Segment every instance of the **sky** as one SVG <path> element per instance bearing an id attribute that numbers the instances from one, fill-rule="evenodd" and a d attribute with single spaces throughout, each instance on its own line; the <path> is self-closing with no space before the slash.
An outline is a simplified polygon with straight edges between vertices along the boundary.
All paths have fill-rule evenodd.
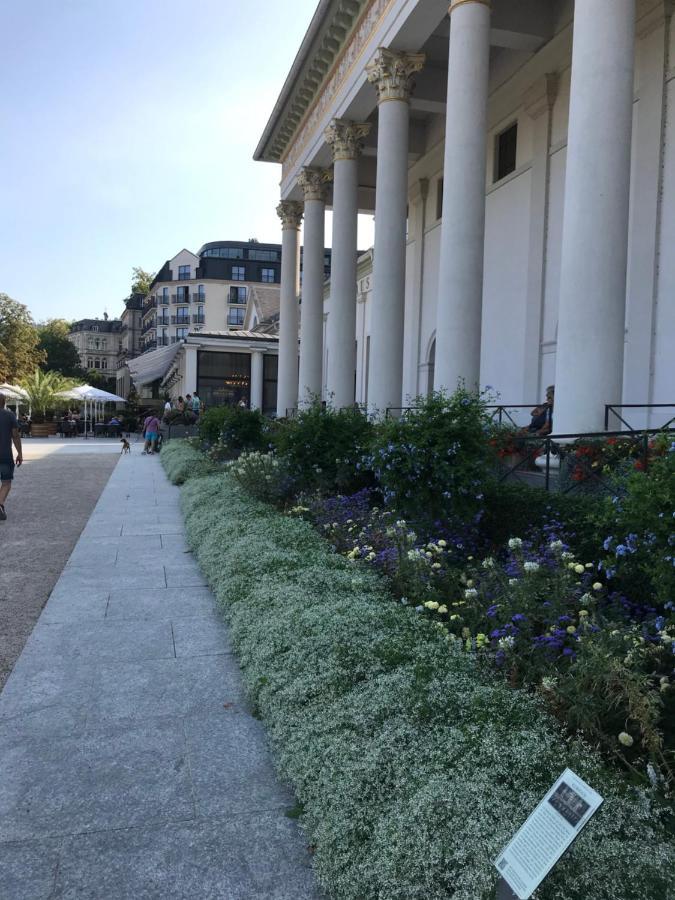
<path id="1" fill-rule="evenodd" d="M 275 210 L 279 197 L 280 165 L 252 161 L 253 153 L 314 12 L 318 0 L 236 2 L 226 0 L 0 0 L 0 291 L 27 305 L 34 319 L 118 316 L 129 292 L 133 265 L 154 272 L 184 246 L 195 253 L 204 242 L 218 240 L 280 241 L 280 226 Z M 370 221 L 361 219 L 359 247 L 371 244 Z M 330 215 L 327 222 L 327 245 L 330 241 Z"/>

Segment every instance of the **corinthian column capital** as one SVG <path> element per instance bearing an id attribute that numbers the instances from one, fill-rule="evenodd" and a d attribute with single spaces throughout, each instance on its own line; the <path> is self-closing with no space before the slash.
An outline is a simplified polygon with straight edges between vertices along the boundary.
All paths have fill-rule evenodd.
<path id="1" fill-rule="evenodd" d="M 326 201 L 328 184 L 332 179 L 332 170 L 313 167 L 305 167 L 301 170 L 298 180 L 298 185 L 302 188 L 305 201 L 314 200 Z"/>
<path id="2" fill-rule="evenodd" d="M 325 130 L 324 135 L 325 140 L 332 147 L 333 160 L 356 159 L 360 154 L 363 148 L 363 140 L 370 133 L 371 125 L 367 123 L 358 123 L 342 119 L 334 119 Z"/>
<path id="3" fill-rule="evenodd" d="M 282 223 L 282 229 L 299 229 L 303 214 L 303 206 L 302 202 L 286 200 L 287 201 L 281 201 L 277 207 L 276 211 Z"/>
<path id="4" fill-rule="evenodd" d="M 415 54 L 393 51 L 386 48 L 379 48 L 374 58 L 366 67 L 368 80 L 375 85 L 378 96 L 378 104 L 390 100 L 397 100 L 408 101 L 414 84 L 412 76 L 424 66 L 426 55 L 421 53 Z"/>

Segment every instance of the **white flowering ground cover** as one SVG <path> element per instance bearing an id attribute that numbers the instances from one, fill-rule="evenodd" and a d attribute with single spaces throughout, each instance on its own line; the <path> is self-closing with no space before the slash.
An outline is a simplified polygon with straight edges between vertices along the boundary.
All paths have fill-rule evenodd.
<path id="1" fill-rule="evenodd" d="M 214 471 L 216 467 L 189 440 L 181 439 L 175 439 L 164 444 L 161 454 L 162 462 L 169 480 L 176 485 L 181 485 L 190 477 L 207 474 Z"/>
<path id="2" fill-rule="evenodd" d="M 280 774 L 292 784 L 303 810 L 301 822 L 314 849 L 317 875 L 329 895 L 340 900 L 493 900 L 496 876 L 492 861 L 566 765 L 571 767 L 606 798 L 602 807 L 536 895 L 539 900 L 673 900 L 675 849 L 666 834 L 666 816 L 645 791 L 632 789 L 583 743 L 567 740 L 536 700 L 478 669 L 472 656 L 454 651 L 432 623 L 394 602 L 380 578 L 335 554 L 306 522 L 289 518 L 243 493 L 226 473 L 189 479 L 183 490 L 183 506 L 190 543 L 226 614 L 252 703 L 268 728 Z M 161 455 L 168 469 L 186 449 L 169 445 Z"/>

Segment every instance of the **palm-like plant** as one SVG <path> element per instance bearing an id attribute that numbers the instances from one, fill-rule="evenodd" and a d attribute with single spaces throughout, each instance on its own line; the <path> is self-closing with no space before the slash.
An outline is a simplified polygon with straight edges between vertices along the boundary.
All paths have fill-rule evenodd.
<path id="1" fill-rule="evenodd" d="M 47 410 L 59 402 L 57 393 L 71 389 L 77 383 L 66 378 L 57 372 L 44 372 L 37 368 L 34 373 L 21 381 L 21 385 L 28 395 L 28 401 L 33 411 L 34 420 L 40 418 L 44 420 Z"/>

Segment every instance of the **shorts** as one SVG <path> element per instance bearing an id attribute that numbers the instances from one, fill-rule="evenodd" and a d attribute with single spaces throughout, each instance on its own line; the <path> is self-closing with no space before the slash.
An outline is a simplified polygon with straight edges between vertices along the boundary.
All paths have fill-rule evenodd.
<path id="1" fill-rule="evenodd" d="M 146 432 L 146 440 L 152 442 L 157 440 L 158 438 L 158 434 L 154 432 L 148 432 L 150 431 Z"/>
<path id="2" fill-rule="evenodd" d="M 13 479 L 14 470 L 15 466 L 13 462 L 6 462 L 0 461 L 0 482 L 12 481 Z"/>

